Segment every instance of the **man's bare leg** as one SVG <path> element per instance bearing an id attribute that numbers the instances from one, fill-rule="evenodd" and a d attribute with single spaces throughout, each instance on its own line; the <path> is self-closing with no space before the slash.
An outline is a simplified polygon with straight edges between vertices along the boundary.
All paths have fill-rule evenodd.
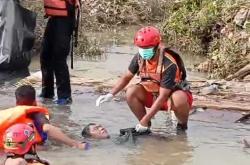
<path id="1" fill-rule="evenodd" d="M 146 92 L 144 88 L 140 85 L 132 85 L 130 86 L 129 86 L 126 92 L 126 99 L 129 106 L 131 110 L 137 118 L 140 121 L 146 113 L 145 104 L 144 106 L 146 99 Z"/>
<path id="2" fill-rule="evenodd" d="M 186 93 L 184 91 L 178 90 L 179 91 L 175 91 L 171 96 L 171 108 L 173 109 L 176 116 L 178 120 L 178 123 L 182 125 L 187 125 L 188 121 L 189 113 L 191 107 L 190 106 L 188 102 L 188 98 Z"/>

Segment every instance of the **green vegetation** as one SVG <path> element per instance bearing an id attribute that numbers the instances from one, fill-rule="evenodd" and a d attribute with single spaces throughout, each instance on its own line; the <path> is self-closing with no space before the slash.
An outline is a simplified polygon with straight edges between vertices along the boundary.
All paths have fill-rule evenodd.
<path id="1" fill-rule="evenodd" d="M 179 47 L 200 55 L 204 55 L 208 57 L 211 64 L 209 70 L 211 73 L 211 77 L 216 78 L 224 78 L 240 69 L 250 61 L 247 57 L 249 53 L 249 45 L 246 45 L 249 38 L 249 27 L 245 28 L 235 25 L 235 16 L 239 10 L 243 8 L 247 11 L 250 7 L 250 3 L 244 0 L 180 0 L 169 6 L 170 11 L 166 15 L 166 19 L 163 23 L 162 29 L 164 33 L 164 37 L 168 43 L 181 46 Z M 247 20 L 245 20 L 245 24 L 247 24 Z M 244 33 L 244 35 L 240 34 Z"/>
<path id="2" fill-rule="evenodd" d="M 81 30 L 80 32 L 78 42 L 78 46 L 76 50 L 74 52 L 76 56 L 84 58 L 86 60 L 91 61 L 100 60 L 101 56 L 102 56 L 103 52 L 100 47 L 100 43 L 96 40 L 92 39 L 88 39 Z"/>

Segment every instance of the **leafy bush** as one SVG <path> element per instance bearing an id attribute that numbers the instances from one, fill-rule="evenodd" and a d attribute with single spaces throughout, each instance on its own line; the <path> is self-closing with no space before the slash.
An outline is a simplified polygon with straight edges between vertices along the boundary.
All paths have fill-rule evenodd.
<path id="1" fill-rule="evenodd" d="M 240 69 L 250 61 L 247 57 L 250 53 L 248 42 L 250 42 L 249 35 L 249 26 L 247 26 L 245 30 L 242 27 L 238 28 L 234 23 L 234 18 L 237 12 L 243 7 L 249 10 L 250 4 L 243 0 L 180 0 L 172 4 L 163 24 L 162 28 L 165 40 L 170 44 L 178 45 L 181 49 L 185 49 L 195 54 L 201 54 L 208 57 L 208 61 L 212 62 L 210 70 L 210 77 L 215 78 L 224 78 Z M 246 35 L 240 35 L 244 33 Z"/>

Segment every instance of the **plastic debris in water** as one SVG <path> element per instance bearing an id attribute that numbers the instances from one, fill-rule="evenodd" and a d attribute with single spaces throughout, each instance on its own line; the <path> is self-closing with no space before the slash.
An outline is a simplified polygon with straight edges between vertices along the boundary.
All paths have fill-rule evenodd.
<path id="1" fill-rule="evenodd" d="M 200 91 L 200 93 L 204 95 L 215 94 L 219 92 L 218 87 L 218 85 L 216 84 L 211 84 L 210 86 L 202 88 Z"/>

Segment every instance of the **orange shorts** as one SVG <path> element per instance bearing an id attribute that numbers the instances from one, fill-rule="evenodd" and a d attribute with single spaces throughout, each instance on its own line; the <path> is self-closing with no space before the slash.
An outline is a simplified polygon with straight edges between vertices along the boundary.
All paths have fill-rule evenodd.
<path id="1" fill-rule="evenodd" d="M 151 92 L 147 92 L 146 95 L 146 100 L 145 105 L 148 109 L 149 108 L 153 105 L 154 99 L 154 97 L 152 93 Z M 190 107 L 190 108 L 192 107 L 193 99 L 192 93 L 189 91 L 183 91 L 187 96 L 187 100 Z M 165 101 L 162 106 L 161 110 L 168 110 L 168 101 Z"/>

